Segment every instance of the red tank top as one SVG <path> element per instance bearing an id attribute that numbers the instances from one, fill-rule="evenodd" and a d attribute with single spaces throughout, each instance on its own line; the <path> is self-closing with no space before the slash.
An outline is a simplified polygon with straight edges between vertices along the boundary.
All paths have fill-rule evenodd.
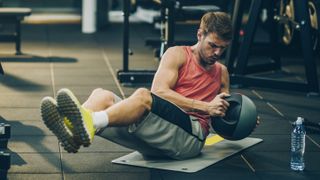
<path id="1" fill-rule="evenodd" d="M 221 63 L 215 63 L 210 70 L 206 70 L 200 66 L 195 58 L 192 53 L 191 47 L 185 45 L 184 47 L 186 54 L 186 61 L 182 67 L 180 67 L 178 74 L 178 79 L 175 85 L 174 90 L 185 97 L 193 99 L 202 101 L 209 102 L 214 99 L 215 96 L 220 92 L 221 84 Z M 208 114 L 197 112 L 186 112 L 190 115 L 197 117 L 199 122 L 207 135 L 209 131 L 209 124 L 211 120 Z"/>

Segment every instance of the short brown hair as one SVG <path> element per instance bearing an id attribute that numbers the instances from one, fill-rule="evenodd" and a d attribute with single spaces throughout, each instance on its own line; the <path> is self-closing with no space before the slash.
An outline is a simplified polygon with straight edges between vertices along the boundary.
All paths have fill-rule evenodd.
<path id="1" fill-rule="evenodd" d="M 230 41 L 232 38 L 232 32 L 233 30 L 230 16 L 226 13 L 222 12 L 207 12 L 206 15 L 205 13 L 201 19 L 200 28 L 203 32 L 205 36 L 206 35 L 209 33 L 213 32 L 217 34 L 219 38 L 223 39 L 221 40 Z"/>

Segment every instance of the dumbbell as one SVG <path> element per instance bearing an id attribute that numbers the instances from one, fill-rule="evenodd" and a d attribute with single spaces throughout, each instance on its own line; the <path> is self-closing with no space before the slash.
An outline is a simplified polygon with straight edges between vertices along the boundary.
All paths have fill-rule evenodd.
<path id="1" fill-rule="evenodd" d="M 10 153 L 5 153 L 7 152 L 0 151 L 0 179 L 2 180 L 6 180 L 7 178 L 7 173 L 10 168 L 11 164 L 11 157 Z"/>
<path id="2" fill-rule="evenodd" d="M 9 138 L 10 140 L 11 134 L 11 126 L 9 124 L 1 123 L 0 124 L 0 149 L 3 148 L 7 148 L 8 142 Z"/>

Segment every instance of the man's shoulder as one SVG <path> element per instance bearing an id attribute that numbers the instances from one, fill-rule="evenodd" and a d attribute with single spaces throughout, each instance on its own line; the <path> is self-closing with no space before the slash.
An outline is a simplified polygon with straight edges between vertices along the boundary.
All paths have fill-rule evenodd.
<path id="1" fill-rule="evenodd" d="M 183 64 L 186 60 L 186 51 L 185 46 L 173 46 L 169 48 L 168 48 L 166 52 L 166 54 L 170 54 L 170 57 L 174 59 L 177 62 L 179 62 L 179 64 Z"/>
<path id="2" fill-rule="evenodd" d="M 221 68 L 222 71 L 226 71 L 227 69 L 227 67 L 223 64 L 219 62 L 216 62 L 216 65 Z"/>
<path id="3" fill-rule="evenodd" d="M 225 76 L 229 74 L 227 67 L 223 64 L 219 62 L 216 63 L 216 64 L 219 69 L 220 69 L 222 76 Z"/>
<path id="4" fill-rule="evenodd" d="M 167 51 L 171 51 L 177 53 L 183 53 L 183 55 L 186 51 L 185 48 L 186 50 L 186 46 L 171 46 L 173 47 L 169 47 L 167 50 Z"/>

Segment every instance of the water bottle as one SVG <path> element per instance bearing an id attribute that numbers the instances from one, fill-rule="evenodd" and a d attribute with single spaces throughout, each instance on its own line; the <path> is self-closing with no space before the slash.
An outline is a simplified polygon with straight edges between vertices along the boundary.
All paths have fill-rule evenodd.
<path id="1" fill-rule="evenodd" d="M 292 170 L 299 171 L 303 171 L 305 167 L 304 159 L 305 145 L 305 138 L 306 132 L 303 126 L 303 118 L 299 117 L 298 117 L 295 123 L 295 126 L 291 134 L 291 159 L 290 166 Z"/>

